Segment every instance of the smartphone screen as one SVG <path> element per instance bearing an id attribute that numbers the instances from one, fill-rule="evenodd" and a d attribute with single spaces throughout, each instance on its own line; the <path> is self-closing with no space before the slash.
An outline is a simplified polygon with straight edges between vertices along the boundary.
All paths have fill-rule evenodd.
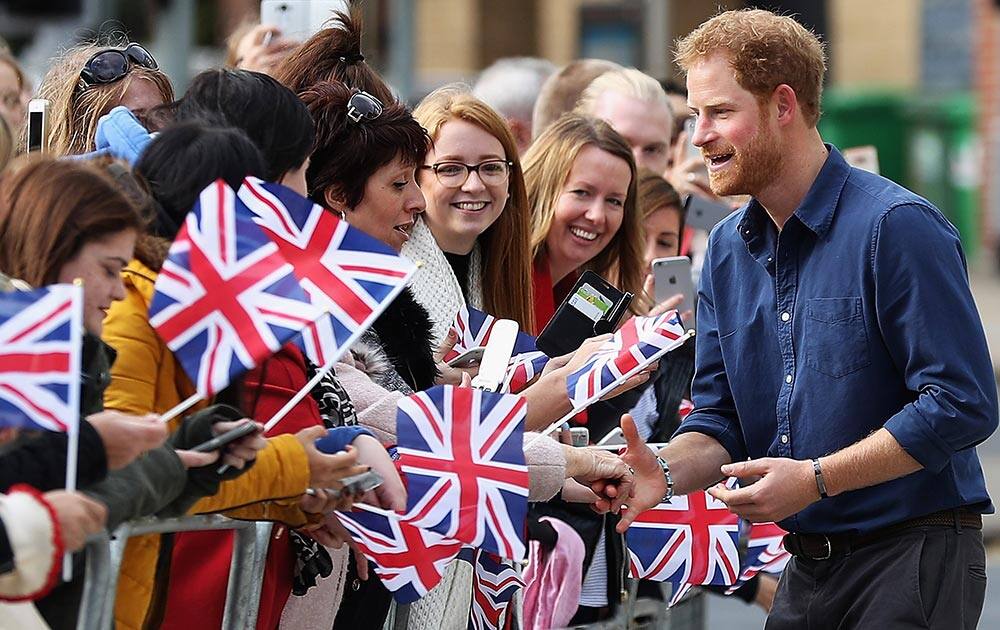
<path id="1" fill-rule="evenodd" d="M 29 112 L 28 118 L 27 137 L 27 152 L 33 152 L 42 150 L 44 139 L 44 132 L 45 112 L 43 110 Z"/>

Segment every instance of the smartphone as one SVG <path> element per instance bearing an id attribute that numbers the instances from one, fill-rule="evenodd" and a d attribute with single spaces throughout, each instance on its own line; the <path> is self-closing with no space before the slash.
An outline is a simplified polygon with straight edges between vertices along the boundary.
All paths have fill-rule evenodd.
<path id="1" fill-rule="evenodd" d="M 577 447 L 586 447 L 589 443 L 589 429 L 585 427 L 574 427 L 570 429 L 572 446 Z"/>
<path id="2" fill-rule="evenodd" d="M 698 195 L 689 195 L 685 198 L 684 207 L 686 213 L 685 224 L 692 227 L 709 231 L 735 210 L 727 204 L 710 200 Z"/>
<path id="3" fill-rule="evenodd" d="M 349 0 L 262 0 L 260 6 L 261 24 L 277 27 L 281 32 L 282 36 L 297 41 L 304 41 L 325 27 L 327 22 L 332 18 L 335 11 L 350 13 Z"/>
<path id="4" fill-rule="evenodd" d="M 685 157 L 690 160 L 695 158 L 703 160 L 701 148 L 693 144 L 693 138 L 695 134 L 697 119 L 695 116 L 689 116 L 685 121 L 684 127 L 686 138 Z"/>
<path id="5" fill-rule="evenodd" d="M 575 351 L 587 338 L 615 331 L 634 297 L 631 293 L 621 291 L 595 273 L 588 270 L 582 274 L 567 296 L 556 310 L 552 318 L 536 339 L 536 347 L 550 357 L 561 356 Z"/>
<path id="6" fill-rule="evenodd" d="M 28 153 L 37 151 L 43 153 L 47 152 L 48 138 L 47 122 L 50 106 L 50 101 L 45 99 L 32 99 L 28 105 L 27 142 L 26 149 Z"/>
<path id="7" fill-rule="evenodd" d="M 462 369 L 471 368 L 481 364 L 484 352 L 486 347 L 481 346 L 469 349 L 447 362 L 447 366 Z"/>
<path id="8" fill-rule="evenodd" d="M 325 492 L 335 498 L 337 498 L 345 494 L 356 496 L 363 494 L 380 486 L 384 481 L 380 474 L 373 470 L 362 473 L 341 479 L 343 486 L 341 489 L 326 488 Z M 312 488 L 308 488 L 305 493 L 314 496 L 318 493 Z"/>
<path id="9" fill-rule="evenodd" d="M 694 326 L 695 299 L 696 295 L 692 279 L 690 258 L 686 256 L 679 256 L 657 259 L 652 262 L 652 270 L 654 278 L 654 299 L 657 304 L 678 293 L 683 294 L 685 300 L 677 307 L 678 313 L 692 312 L 691 321 L 684 321 L 685 326 Z"/>
<path id="10" fill-rule="evenodd" d="M 626 443 L 621 427 L 616 427 L 610 431 L 602 438 L 597 443 L 597 445 L 625 445 Z"/>
<path id="11" fill-rule="evenodd" d="M 228 431 L 215 437 L 192 448 L 191 450 L 197 452 L 210 452 L 221 448 L 232 442 L 257 432 L 260 430 L 256 423 L 248 421 Z"/>

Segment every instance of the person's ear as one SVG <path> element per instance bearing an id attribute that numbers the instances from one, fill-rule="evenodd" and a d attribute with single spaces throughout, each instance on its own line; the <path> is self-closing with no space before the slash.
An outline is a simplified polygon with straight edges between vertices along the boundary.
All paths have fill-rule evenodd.
<path id="1" fill-rule="evenodd" d="M 348 210 L 350 209 L 345 202 L 343 195 L 338 191 L 331 187 L 326 190 L 324 194 L 324 201 L 326 206 L 330 209 L 336 212 L 342 216 L 346 216 Z"/>
<path id="2" fill-rule="evenodd" d="M 792 88 L 786 84 L 781 84 L 775 88 L 775 90 L 772 95 L 772 102 L 776 108 L 777 116 L 777 122 L 781 125 L 787 124 L 793 119 L 795 111 L 798 109 L 797 96 Z"/>

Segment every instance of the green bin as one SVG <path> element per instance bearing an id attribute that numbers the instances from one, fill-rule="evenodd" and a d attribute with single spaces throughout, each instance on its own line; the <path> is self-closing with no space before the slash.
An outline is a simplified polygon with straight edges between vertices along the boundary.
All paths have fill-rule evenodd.
<path id="1" fill-rule="evenodd" d="M 980 146 L 976 126 L 976 103 L 972 94 L 959 93 L 945 97 L 912 104 L 907 109 L 910 130 L 907 157 L 907 178 L 913 190 L 935 204 L 959 230 L 967 257 L 973 258 L 980 241 L 979 207 L 980 163 Z"/>
<path id="2" fill-rule="evenodd" d="M 867 90 L 868 91 L 828 89 L 823 96 L 823 113 L 818 127 L 824 139 L 841 149 L 873 144 L 877 150 L 881 175 L 906 186 L 906 160 L 907 134 L 906 103 L 909 97 L 898 92 Z"/>

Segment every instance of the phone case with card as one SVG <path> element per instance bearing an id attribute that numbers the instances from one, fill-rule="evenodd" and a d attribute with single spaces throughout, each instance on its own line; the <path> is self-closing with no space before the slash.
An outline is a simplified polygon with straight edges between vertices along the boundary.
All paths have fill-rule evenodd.
<path id="1" fill-rule="evenodd" d="M 586 271 L 581 276 L 536 340 L 536 347 L 550 357 L 560 356 L 575 351 L 587 339 L 596 335 L 613 332 L 630 304 L 633 297 L 631 293 L 621 291 L 592 271 Z"/>

